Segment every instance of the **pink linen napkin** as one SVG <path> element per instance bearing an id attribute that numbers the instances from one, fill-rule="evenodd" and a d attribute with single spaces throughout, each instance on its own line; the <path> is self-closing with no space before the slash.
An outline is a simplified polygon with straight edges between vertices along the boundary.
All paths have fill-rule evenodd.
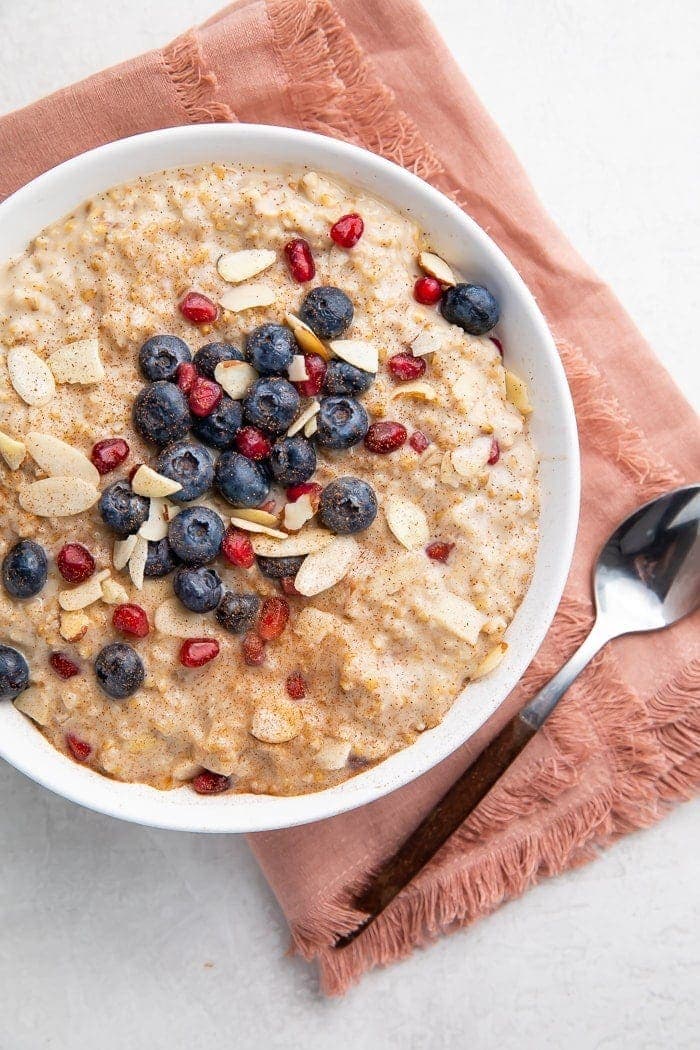
<path id="1" fill-rule="evenodd" d="M 483 226 L 512 260 L 539 301 L 557 340 L 576 404 L 583 459 L 582 518 L 574 562 L 564 598 L 548 638 L 514 693 L 476 737 L 440 766 L 394 794 L 363 809 L 312 826 L 251 836 L 250 844 L 288 918 L 296 951 L 319 963 L 323 989 L 338 994 L 372 966 L 400 959 L 438 935 L 469 924 L 543 878 L 585 862 L 622 834 L 658 820 L 671 804 L 690 796 L 700 782 L 700 636 L 698 616 L 656 636 L 624 638 L 599 655 L 499 787 L 374 928 L 342 953 L 332 949 L 334 937 L 357 923 L 348 896 L 417 823 L 477 751 L 580 643 L 592 621 L 589 572 L 598 548 L 619 519 L 645 499 L 700 476 L 700 437 L 696 417 L 611 293 L 586 266 L 543 211 L 512 152 L 480 104 L 423 11 L 410 0 L 241 0 L 165 47 L 104 72 L 0 120 L 0 198 L 58 162 L 101 143 L 149 129 L 188 123 L 235 120 L 296 126 L 348 139 L 408 167 L 453 198 Z"/>

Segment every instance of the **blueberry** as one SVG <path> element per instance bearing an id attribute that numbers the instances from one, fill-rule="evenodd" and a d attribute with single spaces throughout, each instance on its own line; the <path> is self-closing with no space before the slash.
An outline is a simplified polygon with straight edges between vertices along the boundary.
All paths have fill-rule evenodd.
<path id="1" fill-rule="evenodd" d="M 212 486 L 214 474 L 214 462 L 212 454 L 200 444 L 184 441 L 167 445 L 160 453 L 157 461 L 156 470 L 161 474 L 181 484 L 183 488 L 171 497 L 174 502 L 181 503 L 188 502 L 201 496 Z"/>
<path id="2" fill-rule="evenodd" d="M 364 407 L 352 398 L 343 395 L 326 397 L 321 400 L 321 407 L 315 418 L 317 423 L 316 440 L 321 447 L 331 449 L 346 449 L 362 441 L 369 428 L 369 419 Z"/>
<path id="3" fill-rule="evenodd" d="M 493 329 L 499 320 L 500 312 L 499 304 L 490 292 L 484 287 L 479 285 L 460 283 L 446 289 L 443 294 L 440 306 L 442 314 L 447 321 L 462 328 L 465 332 L 475 335 L 482 335 Z"/>
<path id="4" fill-rule="evenodd" d="M 190 415 L 186 398 L 182 391 L 175 384 L 165 381 L 158 381 L 143 388 L 136 397 L 133 408 L 133 420 L 135 428 L 143 439 L 157 445 L 163 445 L 183 438 L 190 427 Z"/>
<path id="5" fill-rule="evenodd" d="M 266 499 L 270 487 L 267 474 L 263 466 L 236 452 L 225 452 L 218 459 L 215 470 L 215 478 L 217 489 L 226 500 L 237 507 L 257 507 Z"/>
<path id="6" fill-rule="evenodd" d="M 149 541 L 144 572 L 145 577 L 152 578 L 160 578 L 166 576 L 178 566 L 179 560 L 172 550 L 167 537 L 157 541 Z"/>
<path id="7" fill-rule="evenodd" d="M 206 507 L 196 506 L 181 511 L 170 523 L 168 537 L 169 544 L 176 556 L 188 565 L 202 565 L 213 560 L 219 552 L 224 533 L 224 524 L 220 516 L 214 511 Z"/>
<path id="8" fill-rule="evenodd" d="M 173 335 L 161 334 L 152 337 L 143 344 L 139 352 L 139 363 L 141 371 L 145 378 L 152 382 L 166 380 L 175 382 L 178 365 L 192 360 L 192 354 L 186 343 L 181 339 Z"/>
<path id="9" fill-rule="evenodd" d="M 191 428 L 193 433 L 204 443 L 219 450 L 227 450 L 234 446 L 235 435 L 242 425 L 242 410 L 240 402 L 234 400 L 225 394 L 216 409 L 209 415 L 205 417 L 193 417 Z"/>
<path id="10" fill-rule="evenodd" d="M 293 355 L 301 352 L 291 330 L 284 326 L 270 323 L 257 327 L 247 335 L 245 345 L 245 355 L 250 364 L 262 375 L 286 375 L 289 366 Z"/>
<path id="11" fill-rule="evenodd" d="M 280 485 L 286 487 L 300 484 L 310 479 L 316 470 L 316 456 L 312 443 L 300 434 L 277 441 L 273 446 L 269 458 L 269 468 L 273 479 Z"/>
<path id="12" fill-rule="evenodd" d="M 218 606 L 222 596 L 222 583 L 218 574 L 214 569 L 207 567 L 180 567 L 173 578 L 173 586 L 175 593 L 185 607 L 191 611 L 199 613 L 210 612 Z"/>
<path id="13" fill-rule="evenodd" d="M 304 299 L 299 312 L 300 319 L 311 328 L 320 339 L 332 339 L 337 338 L 344 334 L 352 321 L 354 312 L 352 303 L 345 293 L 333 286 L 322 286 L 312 289 Z"/>
<path id="14" fill-rule="evenodd" d="M 373 374 L 343 361 L 335 359 L 328 363 L 323 389 L 325 393 L 337 395 L 344 394 L 356 397 L 366 392 L 372 384 L 375 378 Z"/>
<path id="15" fill-rule="evenodd" d="M 44 549 L 37 543 L 31 540 L 26 539 L 20 541 L 13 546 L 6 555 L 2 564 L 2 578 L 5 589 L 13 598 L 30 598 L 38 594 L 46 583 L 48 568 L 47 558 Z"/>
<path id="16" fill-rule="evenodd" d="M 260 598 L 255 594 L 226 591 L 216 611 L 216 620 L 228 631 L 238 634 L 246 632 L 252 628 L 256 619 L 260 605 Z"/>
<path id="17" fill-rule="evenodd" d="M 325 487 L 321 495 L 318 511 L 318 518 L 321 524 L 335 533 L 343 535 L 359 532 L 369 527 L 375 519 L 378 508 L 376 496 L 371 486 L 364 481 L 354 477 L 346 476 L 335 480 Z"/>
<path id="18" fill-rule="evenodd" d="M 285 379 L 277 377 L 259 379 L 252 384 L 243 402 L 244 415 L 247 422 L 264 430 L 273 435 L 280 435 L 286 431 L 299 413 L 300 405 L 300 396 L 292 384 Z"/>
<path id="19" fill-rule="evenodd" d="M 228 360 L 244 360 L 243 354 L 235 345 L 226 343 L 210 343 L 201 347 L 194 355 L 194 364 L 199 374 L 211 380 L 215 380 L 215 369 L 220 362 Z"/>
<path id="20" fill-rule="evenodd" d="M 94 663 L 94 669 L 99 684 L 104 692 L 113 699 L 125 699 L 137 691 L 143 684 L 145 677 L 144 667 L 140 657 L 132 647 L 124 643 L 110 643 L 98 653 Z"/>
<path id="21" fill-rule="evenodd" d="M 292 577 L 296 576 L 304 560 L 304 556 L 272 557 L 268 557 L 258 556 L 257 561 L 258 566 L 263 575 L 273 579 L 279 579 Z"/>
<path id="22" fill-rule="evenodd" d="M 26 661 L 22 654 L 10 646 L 0 645 L 0 701 L 6 700 L 10 701 L 15 699 L 29 685 L 29 669 Z"/>
<path id="23" fill-rule="evenodd" d="M 100 514 L 105 524 L 120 536 L 126 536 L 137 532 L 141 525 L 147 520 L 149 512 L 149 499 L 134 493 L 128 481 L 123 479 L 114 483 L 103 491 L 98 505 Z"/>

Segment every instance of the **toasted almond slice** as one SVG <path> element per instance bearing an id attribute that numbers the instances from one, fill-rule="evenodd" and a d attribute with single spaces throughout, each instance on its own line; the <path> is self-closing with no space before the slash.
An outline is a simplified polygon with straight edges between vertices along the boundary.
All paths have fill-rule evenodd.
<path id="1" fill-rule="evenodd" d="M 460 477 L 469 478 L 479 473 L 487 464 L 491 449 L 492 443 L 490 438 L 484 436 L 476 438 L 467 445 L 457 447 L 451 453 L 451 464 L 453 468 Z"/>
<path id="2" fill-rule="evenodd" d="M 397 386 L 391 395 L 391 400 L 401 397 L 408 397 L 416 400 L 431 401 L 437 401 L 437 393 L 434 387 L 429 383 L 419 380 L 404 383 Z"/>
<path id="3" fill-rule="evenodd" d="M 155 629 L 165 636 L 177 638 L 187 638 L 212 637 L 217 635 L 215 621 L 186 609 L 177 598 L 168 598 L 155 609 L 154 622 Z"/>
<path id="4" fill-rule="evenodd" d="M 231 519 L 231 524 L 236 528 L 253 533 L 260 533 L 267 536 L 279 539 L 287 539 L 286 533 L 257 522 L 234 516 Z"/>
<path id="5" fill-rule="evenodd" d="M 47 725 L 50 719 L 51 705 L 48 690 L 33 685 L 20 694 L 14 701 L 14 706 L 20 711 L 39 725 Z"/>
<path id="6" fill-rule="evenodd" d="M 0 454 L 9 468 L 13 471 L 19 469 L 26 455 L 26 448 L 25 444 L 0 431 Z"/>
<path id="7" fill-rule="evenodd" d="M 128 563 L 129 574 L 134 585 L 138 590 L 142 589 L 144 580 L 145 568 L 148 552 L 148 540 L 138 535 L 136 542 Z"/>
<path id="8" fill-rule="evenodd" d="M 309 326 L 294 314 L 288 313 L 284 316 L 286 322 L 292 330 L 297 341 L 304 351 L 308 353 L 315 353 L 329 361 L 332 355 L 326 346 L 316 335 Z"/>
<path id="9" fill-rule="evenodd" d="M 508 648 L 508 644 L 502 641 L 495 646 L 483 659 L 472 676 L 472 679 L 480 678 L 488 674 L 496 668 L 502 660 Z"/>
<path id="10" fill-rule="evenodd" d="M 247 392 L 250 386 L 258 377 L 258 373 L 246 362 L 233 360 L 219 362 L 215 369 L 215 379 L 229 396 L 235 400 L 241 400 Z"/>
<path id="11" fill-rule="evenodd" d="M 113 565 L 116 570 L 121 570 L 126 566 L 133 552 L 137 542 L 137 534 L 132 534 L 123 539 L 119 539 L 114 542 L 112 559 Z"/>
<path id="12" fill-rule="evenodd" d="M 306 424 L 304 427 L 304 436 L 308 438 L 312 437 L 316 432 L 318 428 L 317 420 L 314 415 Z"/>
<path id="13" fill-rule="evenodd" d="M 289 531 L 296 532 L 305 524 L 314 517 L 315 513 L 309 494 L 304 494 L 295 501 L 286 504 L 284 510 L 284 527 Z"/>
<path id="14" fill-rule="evenodd" d="M 301 730 L 303 722 L 303 715 L 300 706 L 280 698 L 273 702 L 257 707 L 253 715 L 250 733 L 257 739 L 266 743 L 274 744 L 287 742 L 295 738 Z"/>
<path id="15" fill-rule="evenodd" d="M 73 588 L 60 591 L 58 595 L 58 601 L 60 608 L 68 612 L 74 612 L 85 608 L 102 598 L 102 583 L 110 574 L 108 569 L 95 574 L 85 582 Z"/>
<path id="16" fill-rule="evenodd" d="M 287 436 L 291 437 L 301 431 L 305 426 L 320 410 L 320 402 L 314 399 L 301 413 L 288 429 Z"/>
<path id="17" fill-rule="evenodd" d="M 351 749 L 351 745 L 346 742 L 326 739 L 317 753 L 315 757 L 316 764 L 322 769 L 328 771 L 335 771 L 341 769 L 346 765 Z"/>
<path id="18" fill-rule="evenodd" d="M 99 382 L 104 378 L 105 372 L 99 353 L 99 339 L 92 337 L 67 344 L 55 351 L 49 356 L 48 363 L 55 380 L 59 383 L 82 384 L 90 384 Z"/>
<path id="19" fill-rule="evenodd" d="M 222 279 L 233 284 L 237 284 L 259 274 L 273 265 L 276 259 L 276 255 L 274 251 L 263 249 L 252 249 L 223 254 L 217 261 L 217 270 Z"/>
<path id="20" fill-rule="evenodd" d="M 88 509 L 98 501 L 100 494 L 96 487 L 80 478 L 64 476 L 56 476 L 37 481 L 23 488 L 19 494 L 19 505 L 26 511 L 42 517 L 65 517 L 80 513 Z"/>
<path id="21" fill-rule="evenodd" d="M 524 415 L 528 415 L 532 413 L 533 407 L 530 401 L 528 389 L 526 383 L 511 371 L 505 370 L 505 380 L 506 398 Z"/>
<path id="22" fill-rule="evenodd" d="M 266 537 L 256 537 L 251 541 L 256 555 L 267 557 L 283 557 L 307 555 L 321 550 L 329 545 L 335 537 L 329 530 L 309 528 L 293 536 L 289 536 L 282 540 L 273 540 Z"/>
<path id="23" fill-rule="evenodd" d="M 356 367 L 373 374 L 378 371 L 379 361 L 377 346 L 365 340 L 355 339 L 340 339 L 330 341 L 329 346 L 336 356 Z"/>
<path id="24" fill-rule="evenodd" d="M 452 459 L 452 454 L 449 450 L 442 454 L 440 465 L 440 479 L 442 483 L 454 488 L 459 488 L 461 483 L 453 464 Z"/>
<path id="25" fill-rule="evenodd" d="M 149 466 L 142 464 L 137 470 L 132 479 L 131 484 L 132 489 L 136 494 L 152 498 L 162 498 L 179 492 L 183 487 L 180 483 L 156 472 Z"/>
<path id="26" fill-rule="evenodd" d="M 138 530 L 138 535 L 148 541 L 157 542 L 165 538 L 168 532 L 169 517 L 167 511 L 166 500 L 158 497 L 150 497 L 149 515 L 146 521 Z"/>
<path id="27" fill-rule="evenodd" d="M 443 284 L 450 285 L 456 284 L 456 278 L 453 272 L 447 263 L 440 257 L 431 252 L 423 251 L 419 254 L 418 261 L 420 267 L 424 272 L 438 280 Z"/>
<path id="28" fill-rule="evenodd" d="M 250 309 L 269 306 L 275 302 L 275 293 L 272 288 L 261 283 L 252 283 L 233 288 L 221 297 L 220 304 L 224 309 L 235 313 Z"/>
<path id="29" fill-rule="evenodd" d="M 413 550 L 426 545 L 430 537 L 430 533 L 426 515 L 420 507 L 411 501 L 391 496 L 385 503 L 384 510 L 388 526 L 395 537 L 406 549 Z"/>
<path id="30" fill-rule="evenodd" d="M 439 351 L 443 345 L 444 339 L 444 332 L 436 325 L 428 325 L 412 340 L 410 346 L 413 356 L 422 356 Z"/>
<path id="31" fill-rule="evenodd" d="M 96 468 L 84 454 L 67 443 L 49 434 L 31 431 L 26 436 L 26 446 L 31 456 L 42 470 L 50 476 L 69 476 L 81 478 L 95 486 L 99 485 L 100 475 Z"/>
<path id="32" fill-rule="evenodd" d="M 323 549 L 309 555 L 302 564 L 295 578 L 295 588 L 302 595 L 313 596 L 330 588 L 342 580 L 357 559 L 360 549 L 356 541 L 350 536 L 337 536 Z"/>
<path id="33" fill-rule="evenodd" d="M 302 382 L 308 380 L 309 378 L 306 366 L 306 357 L 302 354 L 299 355 L 295 354 L 288 369 L 288 377 L 291 382 Z"/>
<path id="34" fill-rule="evenodd" d="M 75 643 L 83 638 L 91 625 L 91 620 L 80 610 L 71 612 L 62 611 L 59 616 L 59 633 L 64 640 Z"/>
<path id="35" fill-rule="evenodd" d="M 481 630 L 486 620 L 485 616 L 469 601 L 454 594 L 443 587 L 439 591 L 429 592 L 420 597 L 417 604 L 445 630 L 471 645 L 476 645 Z"/>
<path id="36" fill-rule="evenodd" d="M 280 521 L 278 516 L 257 508 L 238 508 L 235 516 L 248 522 L 252 522 L 270 527 L 274 527 Z"/>
<path id="37" fill-rule="evenodd" d="M 102 599 L 106 604 L 113 605 L 122 604 L 128 602 L 128 593 L 122 584 L 110 578 L 106 578 L 102 583 Z"/>
<path id="38" fill-rule="evenodd" d="M 10 380 L 15 391 L 24 402 L 32 406 L 38 406 L 46 404 L 55 397 L 56 390 L 54 378 L 46 362 L 27 346 L 18 346 L 10 349 L 7 355 L 7 366 Z"/>

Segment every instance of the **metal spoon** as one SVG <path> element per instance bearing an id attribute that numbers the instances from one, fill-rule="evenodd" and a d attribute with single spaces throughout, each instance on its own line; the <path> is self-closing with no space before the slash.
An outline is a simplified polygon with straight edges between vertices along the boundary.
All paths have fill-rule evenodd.
<path id="1" fill-rule="evenodd" d="M 601 551 L 593 574 L 596 619 L 588 637 L 561 670 L 539 691 L 480 754 L 373 879 L 369 887 L 354 900 L 354 907 L 368 915 L 361 925 L 338 940 L 335 947 L 344 948 L 372 924 L 396 896 L 410 882 L 486 796 L 554 710 L 564 694 L 593 657 L 609 641 L 625 634 L 652 631 L 667 627 L 700 607 L 700 484 L 677 489 L 650 502 L 635 511 L 614 532 Z"/>

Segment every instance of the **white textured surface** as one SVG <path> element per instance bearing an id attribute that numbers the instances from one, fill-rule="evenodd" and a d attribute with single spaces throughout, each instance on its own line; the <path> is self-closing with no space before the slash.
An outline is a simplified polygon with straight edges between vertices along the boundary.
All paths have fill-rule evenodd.
<path id="1" fill-rule="evenodd" d="M 109 1050 L 185 1049 L 213 1045 L 272 1048 L 345 1046 L 410 1050 L 468 1046 L 478 1050 L 691 1048 L 700 1042 L 697 1014 L 700 858 L 697 802 L 683 807 L 654 829 L 625 839 L 593 865 L 543 885 L 470 931 L 447 938 L 399 967 L 373 974 L 341 1003 L 318 999 L 313 975 L 303 963 L 282 957 L 288 940 L 280 914 L 241 839 L 179 835 L 129 826 L 71 807 L 4 766 L 0 770 L 0 1050 L 71 1050 L 83 1044 Z M 697 128 L 700 21 L 697 5 L 680 0 L 672 12 L 652 1 L 548 0 L 464 4 L 464 0 L 430 0 L 427 5 L 489 108 L 520 155 L 547 206 L 590 262 L 610 281 L 658 353 L 695 403 L 700 402 L 697 329 L 700 278 Z M 121 0 L 117 9 L 87 0 L 0 0 L 0 113 L 171 37 L 218 6 L 205 0 Z"/>

